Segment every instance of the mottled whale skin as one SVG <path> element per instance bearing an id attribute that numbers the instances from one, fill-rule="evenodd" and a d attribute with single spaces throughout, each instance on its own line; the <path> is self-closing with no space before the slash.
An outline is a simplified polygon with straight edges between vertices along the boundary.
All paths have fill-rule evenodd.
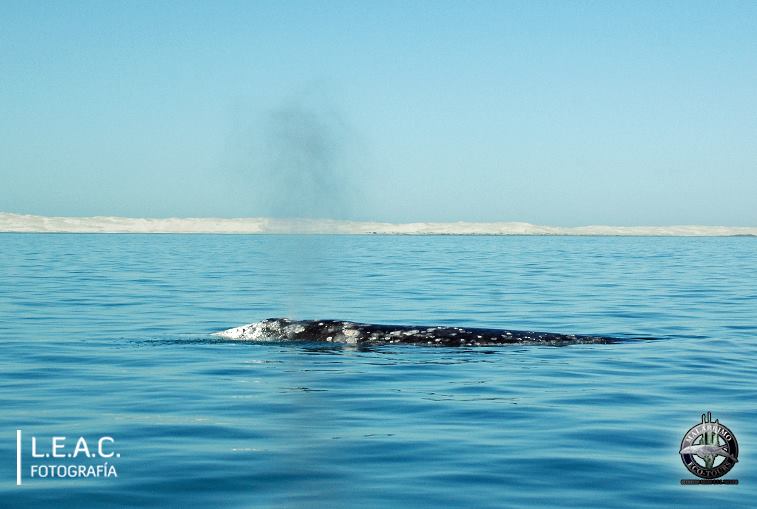
<path id="1" fill-rule="evenodd" d="M 364 345 L 397 344 L 409 344 L 451 346 L 486 346 L 515 344 L 520 345 L 537 345 L 560 346 L 572 344 L 608 344 L 620 342 L 616 338 L 597 336 L 564 334 L 528 331 L 462 327 L 392 325 L 370 324 L 331 320 L 303 320 L 297 321 L 284 318 L 271 318 L 262 321 L 222 331 L 214 334 L 227 339 L 258 341 L 318 341 Z"/>

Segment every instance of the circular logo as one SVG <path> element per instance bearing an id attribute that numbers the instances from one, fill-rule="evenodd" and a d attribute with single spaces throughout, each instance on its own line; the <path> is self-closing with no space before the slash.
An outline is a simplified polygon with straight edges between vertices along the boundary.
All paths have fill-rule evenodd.
<path id="1" fill-rule="evenodd" d="M 713 422 L 709 411 L 706 415 L 702 414 L 702 422 L 688 430 L 681 443 L 680 453 L 683 463 L 690 472 L 703 479 L 715 479 L 721 477 L 731 470 L 738 461 L 738 444 L 734 434 L 717 420 Z"/>

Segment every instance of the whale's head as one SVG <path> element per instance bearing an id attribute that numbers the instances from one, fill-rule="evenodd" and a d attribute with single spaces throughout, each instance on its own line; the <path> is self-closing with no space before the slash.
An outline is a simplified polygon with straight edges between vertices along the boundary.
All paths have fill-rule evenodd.
<path id="1" fill-rule="evenodd" d="M 214 335 L 228 339 L 242 340 L 263 341 L 273 339 L 281 339 L 292 335 L 297 332 L 298 324 L 286 318 L 270 318 L 264 320 L 214 333 Z"/>
<path id="2" fill-rule="evenodd" d="M 257 341 L 279 341 L 298 340 L 335 342 L 351 344 L 358 344 L 364 335 L 360 327 L 364 325 L 351 322 L 328 320 L 317 321 L 311 320 L 292 320 L 285 318 L 270 318 L 264 320 L 218 332 L 213 335 L 227 339 Z"/>

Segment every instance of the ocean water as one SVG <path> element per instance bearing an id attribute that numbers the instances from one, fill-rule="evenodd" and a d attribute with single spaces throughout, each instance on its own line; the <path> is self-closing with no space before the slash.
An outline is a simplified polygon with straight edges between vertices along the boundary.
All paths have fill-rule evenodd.
<path id="1" fill-rule="evenodd" d="M 608 507 L 753 506 L 757 505 L 757 238 L 497 237 L 0 234 L 0 507 L 8 507 Z M 463 325 L 648 338 L 607 345 L 454 348 L 396 345 L 367 348 L 319 343 L 252 343 L 217 340 L 212 332 L 273 316 L 328 318 L 381 323 Z M 76 438 L 113 437 L 120 457 L 109 458 L 119 476 L 92 478 L 33 478 L 23 469 L 23 485 L 16 486 L 16 432 L 23 431 L 22 468 L 34 463 L 27 440 L 34 435 L 49 450 L 51 436 L 65 436 L 69 453 Z M 677 452 L 684 434 L 707 410 L 733 431 L 740 444 L 739 462 L 726 477 L 741 482 L 735 486 L 680 486 L 680 479 L 691 479 Z M 101 464 L 103 459 L 61 460 L 62 464 Z"/>

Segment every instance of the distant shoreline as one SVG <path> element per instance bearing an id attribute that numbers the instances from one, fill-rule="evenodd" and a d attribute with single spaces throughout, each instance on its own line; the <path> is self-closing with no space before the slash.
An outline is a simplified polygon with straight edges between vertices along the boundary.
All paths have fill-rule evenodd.
<path id="1" fill-rule="evenodd" d="M 89 233 L 224 234 L 292 234 L 345 235 L 414 235 L 483 236 L 633 236 L 732 237 L 736 236 L 757 237 L 757 227 L 704 226 L 700 225 L 651 226 L 618 226 L 596 225 L 573 227 L 548 226 L 519 222 L 461 222 L 395 223 L 322 219 L 227 218 L 136 218 L 105 216 L 81 217 L 46 216 L 6 213 L 0 213 L 0 233 Z"/>

